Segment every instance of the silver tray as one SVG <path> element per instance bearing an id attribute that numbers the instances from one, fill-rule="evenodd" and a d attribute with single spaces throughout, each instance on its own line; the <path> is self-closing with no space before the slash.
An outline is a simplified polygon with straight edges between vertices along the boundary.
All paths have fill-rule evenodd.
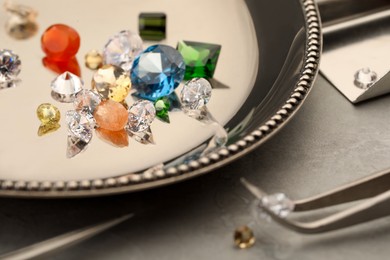
<path id="1" fill-rule="evenodd" d="M 229 163 L 256 148 L 273 135 L 287 123 L 302 104 L 310 90 L 317 73 L 322 44 L 318 11 L 313 0 L 291 1 L 280 0 L 270 1 L 248 0 L 199 0 L 195 6 L 192 1 L 172 0 L 168 2 L 154 1 L 148 3 L 132 0 L 128 0 L 128 5 L 112 5 L 110 10 L 116 17 L 108 16 L 104 1 L 96 1 L 92 6 L 90 2 L 70 1 L 62 2 L 45 0 L 33 4 L 40 14 L 38 18 L 40 29 L 38 35 L 26 41 L 16 41 L 7 36 L 4 32 L 0 32 L 1 48 L 12 49 L 20 55 L 23 65 L 21 76 L 22 82 L 17 87 L 0 91 L 0 118 L 3 123 L 0 153 L 0 195 L 22 197 L 74 197 L 107 195 L 148 189 L 181 181 L 206 173 Z M 39 36 L 50 24 L 65 23 L 77 29 L 81 35 L 82 45 L 77 57 L 82 68 L 82 74 L 87 87 L 93 74 L 83 66 L 83 56 L 88 50 L 102 47 L 109 36 L 123 29 L 136 31 L 138 13 L 155 11 L 166 12 L 168 19 L 167 39 L 161 43 L 175 46 L 178 40 L 189 40 L 222 44 L 221 54 L 215 77 L 213 96 L 207 108 L 228 132 L 227 144 L 206 154 L 201 152 L 213 137 L 213 130 L 180 112 L 171 113 L 171 124 L 153 123 L 152 127 L 156 144 L 147 146 L 131 142 L 129 147 L 120 149 L 111 147 L 100 140 L 96 139 L 85 152 L 72 159 L 65 158 L 66 140 L 66 122 L 61 118 L 61 129 L 47 136 L 39 137 L 35 133 L 40 123 L 35 115 L 36 107 L 41 103 L 49 102 L 56 105 L 64 116 L 66 110 L 70 110 L 69 104 L 56 103 L 50 96 L 50 82 L 55 76 L 41 65 L 43 54 L 40 48 Z M 0 16 L 0 24 L 5 22 L 6 16 Z"/>

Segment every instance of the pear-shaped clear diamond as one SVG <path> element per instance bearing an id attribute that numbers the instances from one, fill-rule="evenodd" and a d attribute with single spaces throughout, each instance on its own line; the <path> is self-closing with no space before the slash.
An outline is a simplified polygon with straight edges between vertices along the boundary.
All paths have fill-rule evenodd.
<path id="1" fill-rule="evenodd" d="M 184 109 L 191 110 L 196 110 L 200 109 L 206 105 L 209 101 L 211 97 L 212 88 L 210 83 L 206 79 L 202 78 L 194 78 L 186 83 L 183 87 L 181 94 L 181 98 L 182 104 Z"/>
<path id="2" fill-rule="evenodd" d="M 88 142 L 86 142 L 81 139 L 71 135 L 68 135 L 67 144 L 67 150 L 66 154 L 67 158 L 72 158 L 80 153 L 86 149 L 88 145 Z"/>
<path id="3" fill-rule="evenodd" d="M 149 101 L 145 100 L 140 100 L 136 102 L 128 109 L 129 114 L 128 117 L 128 126 L 127 124 L 128 129 L 132 132 L 141 132 L 149 128 L 149 127 L 155 118 L 156 116 L 156 110 L 153 103 Z"/>
<path id="4" fill-rule="evenodd" d="M 89 143 L 92 138 L 92 131 L 96 124 L 92 114 L 89 113 L 83 110 L 78 112 L 73 110 L 71 110 L 66 112 L 66 119 L 69 131 L 71 135 L 82 140 L 83 141 L 87 143 Z"/>
<path id="5" fill-rule="evenodd" d="M 56 77 L 51 83 L 52 93 L 53 98 L 61 102 L 73 102 L 76 94 L 82 90 L 84 84 L 82 80 L 77 76 L 69 72 L 64 72 L 64 73 Z"/>
<path id="6" fill-rule="evenodd" d="M 74 102 L 74 107 L 76 111 L 86 110 L 92 114 L 95 110 L 96 107 L 101 103 L 101 99 L 99 95 L 91 90 L 83 89 L 78 93 L 76 94 Z"/>
<path id="7" fill-rule="evenodd" d="M 123 30 L 109 39 L 103 50 L 103 56 L 105 64 L 110 64 L 115 65 L 120 67 L 126 71 L 130 71 L 132 67 L 133 61 L 137 55 L 142 52 L 142 40 L 138 34 L 132 32 L 127 30 Z"/>

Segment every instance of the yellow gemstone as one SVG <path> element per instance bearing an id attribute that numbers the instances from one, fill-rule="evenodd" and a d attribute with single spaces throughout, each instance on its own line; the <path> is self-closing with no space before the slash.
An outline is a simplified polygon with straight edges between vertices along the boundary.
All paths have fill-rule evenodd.
<path id="1" fill-rule="evenodd" d="M 41 124 L 38 130 L 38 136 L 42 136 L 53 132 L 57 130 L 61 127 L 59 123 L 57 122 L 52 122 L 45 124 Z"/>
<path id="2" fill-rule="evenodd" d="M 57 123 L 60 121 L 60 116 L 61 118 L 60 112 L 57 107 L 49 103 L 44 103 L 40 105 L 39 105 L 36 112 L 37 114 L 38 119 L 40 120 L 42 124 Z"/>
<path id="3" fill-rule="evenodd" d="M 131 87 L 131 83 L 129 75 L 121 68 L 117 66 L 111 65 L 105 65 L 96 71 L 93 77 L 92 82 L 92 88 L 96 90 L 102 97 L 104 99 L 109 99 L 120 103 L 123 102 L 128 95 L 130 91 Z"/>
<path id="4" fill-rule="evenodd" d="M 254 245 L 255 241 L 255 237 L 252 230 L 247 226 L 241 226 L 235 230 L 234 237 L 234 243 L 238 248 L 243 249 L 249 248 Z"/>
<path id="5" fill-rule="evenodd" d="M 85 56 L 85 63 L 86 67 L 92 70 L 96 70 L 102 67 L 103 65 L 103 58 L 101 54 L 96 50 L 90 50 Z"/>

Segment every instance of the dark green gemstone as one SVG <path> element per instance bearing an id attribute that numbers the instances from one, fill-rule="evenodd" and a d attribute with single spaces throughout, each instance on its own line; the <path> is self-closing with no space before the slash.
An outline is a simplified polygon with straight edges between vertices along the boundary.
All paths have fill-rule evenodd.
<path id="1" fill-rule="evenodd" d="M 183 57 L 184 61 L 186 65 L 185 79 L 187 80 L 195 78 L 212 78 L 214 74 L 217 64 L 219 56 L 221 49 L 221 45 L 205 43 L 185 41 L 180 41 L 177 46 L 177 50 L 180 52 Z"/>
<path id="2" fill-rule="evenodd" d="M 162 40 L 166 38 L 166 15 L 163 13 L 141 13 L 139 16 L 139 31 L 140 35 L 143 40 L 158 41 Z"/>
<path id="3" fill-rule="evenodd" d="M 156 110 L 156 117 L 167 123 L 170 123 L 169 115 L 168 112 L 170 108 L 170 102 L 168 98 L 167 97 L 163 97 L 155 101 L 154 105 Z"/>

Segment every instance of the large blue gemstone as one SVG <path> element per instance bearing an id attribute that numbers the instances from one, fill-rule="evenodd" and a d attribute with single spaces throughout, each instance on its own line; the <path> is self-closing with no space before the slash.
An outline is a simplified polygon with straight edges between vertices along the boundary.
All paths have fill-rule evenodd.
<path id="1" fill-rule="evenodd" d="M 179 52 L 170 46 L 162 45 L 153 45 L 148 48 L 135 59 L 131 71 L 131 75 L 132 87 L 137 91 L 136 95 L 144 99 L 155 100 L 161 97 L 171 94 L 184 78 L 185 70 L 185 64 L 183 58 Z"/>

